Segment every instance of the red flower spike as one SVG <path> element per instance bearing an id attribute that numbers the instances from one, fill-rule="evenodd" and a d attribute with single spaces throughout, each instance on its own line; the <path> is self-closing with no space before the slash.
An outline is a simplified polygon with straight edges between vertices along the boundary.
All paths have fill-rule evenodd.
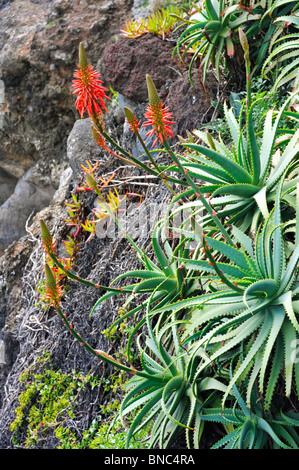
<path id="1" fill-rule="evenodd" d="M 110 99 L 105 93 L 108 88 L 103 87 L 100 75 L 93 67 L 88 64 L 82 43 L 81 42 L 79 53 L 79 68 L 74 72 L 73 89 L 73 93 L 78 95 L 75 105 L 82 118 L 86 110 L 90 117 L 93 113 L 102 115 L 103 113 L 102 109 L 108 112 L 104 99 Z"/>
<path id="2" fill-rule="evenodd" d="M 170 119 L 172 119 L 172 114 L 168 111 L 168 107 L 164 108 L 164 106 L 158 94 L 155 86 L 150 76 L 148 74 L 146 77 L 148 90 L 149 100 L 149 104 L 144 115 L 147 120 L 143 125 L 143 127 L 151 126 L 154 128 L 145 135 L 151 137 L 155 132 L 157 136 L 153 143 L 152 147 L 154 147 L 159 139 L 162 144 L 165 138 L 166 141 L 169 135 L 173 138 L 173 133 L 171 129 L 170 125 L 176 123 Z"/>

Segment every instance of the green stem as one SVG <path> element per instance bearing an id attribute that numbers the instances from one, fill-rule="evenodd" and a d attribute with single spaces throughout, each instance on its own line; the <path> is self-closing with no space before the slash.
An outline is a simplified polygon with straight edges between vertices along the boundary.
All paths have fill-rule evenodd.
<path id="1" fill-rule="evenodd" d="M 208 247 L 208 246 L 204 236 L 203 241 L 204 251 L 208 258 L 210 263 L 214 267 L 215 271 L 223 283 L 224 283 L 230 288 L 235 291 L 239 293 L 244 294 L 244 290 L 240 288 L 225 277 L 222 271 L 218 266 L 213 257 Z"/>
<path id="2" fill-rule="evenodd" d="M 56 266 L 57 266 L 70 278 L 76 281 L 84 284 L 91 287 L 100 289 L 119 294 L 120 294 L 127 289 L 125 288 L 113 288 L 97 284 L 80 277 L 68 269 L 65 268 L 63 264 L 59 261 L 53 252 L 49 251 L 47 251 L 47 253 L 50 257 Z"/>
<path id="3" fill-rule="evenodd" d="M 161 170 L 153 158 L 151 154 L 145 144 L 139 132 L 136 129 L 135 133 L 145 152 L 151 162 L 156 170 L 158 174 L 158 177 L 162 179 L 163 182 L 173 195 L 177 195 L 176 194 L 172 188 L 168 183 L 167 181 L 167 177 L 164 173 L 163 170 Z"/>
<path id="4" fill-rule="evenodd" d="M 186 182 L 165 175 L 158 166 L 156 166 L 148 150 L 143 143 L 142 144 L 149 157 L 151 162 L 155 165 L 156 170 L 151 168 L 141 161 L 136 158 L 130 153 L 121 147 L 110 135 L 106 133 L 96 115 L 95 115 L 90 118 L 98 130 L 109 143 L 114 147 L 132 163 L 136 166 L 151 174 L 160 178 L 161 179 L 166 178 L 167 181 L 179 184 L 186 185 Z M 140 142 L 143 142 L 140 136 L 140 138 Z M 163 176 L 160 174 L 163 173 Z"/>
<path id="5" fill-rule="evenodd" d="M 59 306 L 57 306 L 56 309 L 57 312 L 66 327 L 74 337 L 75 339 L 79 341 L 82 346 L 89 352 L 94 355 L 98 358 L 118 369 L 122 370 L 132 375 L 136 375 L 156 382 L 162 382 L 165 380 L 164 377 L 154 376 L 148 374 L 142 371 L 139 371 L 134 368 L 129 367 L 122 364 L 115 360 L 114 358 L 103 351 L 97 350 L 91 347 L 76 331 L 70 323 L 64 314 Z"/>

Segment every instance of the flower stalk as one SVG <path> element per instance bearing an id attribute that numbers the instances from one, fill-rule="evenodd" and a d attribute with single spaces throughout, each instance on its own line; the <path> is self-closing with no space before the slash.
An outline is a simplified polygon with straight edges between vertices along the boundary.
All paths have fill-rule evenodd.
<path id="1" fill-rule="evenodd" d="M 123 364 L 116 360 L 110 355 L 103 351 L 95 349 L 87 343 L 85 339 L 75 330 L 73 326 L 69 321 L 66 316 L 61 309 L 60 305 L 60 301 L 61 293 L 60 288 L 57 284 L 55 277 L 50 267 L 46 263 L 45 268 L 46 284 L 51 301 L 53 306 L 66 327 L 73 336 L 86 350 L 100 359 L 116 368 L 128 373 L 131 375 L 135 375 L 159 382 L 163 382 L 165 379 L 158 376 L 156 377 L 146 373 L 146 372 L 136 370 L 134 367 L 130 367 Z"/>
<path id="2" fill-rule="evenodd" d="M 242 28 L 238 28 L 240 29 L 238 30 L 240 42 L 244 52 L 244 56 L 246 71 L 246 102 L 248 109 L 250 108 L 251 104 L 251 64 L 249 58 L 249 46 L 248 42 L 247 37 Z"/>
<path id="3" fill-rule="evenodd" d="M 153 81 L 149 75 L 146 75 L 146 79 L 148 91 L 149 103 L 146 111 L 145 116 L 147 120 L 143 125 L 143 127 L 152 126 L 153 128 L 145 135 L 151 137 L 155 132 L 156 138 L 151 146 L 154 147 L 159 139 L 162 145 L 163 141 L 168 139 L 168 134 L 173 138 L 173 133 L 171 129 L 170 125 L 176 123 L 170 119 L 172 119 L 172 114 L 168 111 L 168 107 L 164 108 L 162 101 L 159 96 Z"/>
<path id="4" fill-rule="evenodd" d="M 124 106 L 124 111 L 131 130 L 134 132 L 145 152 L 145 153 L 158 173 L 158 177 L 160 177 L 164 183 L 173 195 L 175 195 L 175 192 L 167 181 L 167 177 L 163 171 L 159 167 L 149 151 L 145 143 L 140 134 L 139 129 L 140 122 L 138 123 L 136 117 L 132 111 L 128 108 Z"/>
<path id="5" fill-rule="evenodd" d="M 55 265 L 59 268 L 70 278 L 75 281 L 85 284 L 85 285 L 110 292 L 121 293 L 127 289 L 125 288 L 113 288 L 97 284 L 83 278 L 82 278 L 66 267 L 57 257 L 52 247 L 53 245 L 48 244 L 49 239 L 48 234 L 52 238 L 48 229 L 44 221 L 40 219 L 40 224 L 42 236 L 43 246 L 44 244 L 44 250 L 49 256 L 52 260 Z"/>

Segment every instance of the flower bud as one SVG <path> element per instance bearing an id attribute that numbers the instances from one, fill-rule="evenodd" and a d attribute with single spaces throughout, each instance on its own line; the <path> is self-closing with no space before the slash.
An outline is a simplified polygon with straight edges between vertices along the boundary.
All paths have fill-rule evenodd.
<path id="1" fill-rule="evenodd" d="M 105 144 L 105 139 L 99 130 L 98 131 L 95 127 L 91 126 L 91 129 L 93 137 L 96 143 L 102 147 L 102 148 L 107 149 L 106 142 Z"/>
<path id="2" fill-rule="evenodd" d="M 57 288 L 56 280 L 53 274 L 51 269 L 48 264 L 45 264 L 45 268 L 46 284 L 48 289 L 55 295 Z"/>
<path id="3" fill-rule="evenodd" d="M 52 237 L 48 228 L 44 221 L 41 219 L 40 221 L 41 235 L 45 251 L 48 253 L 53 253 L 54 251 L 54 245 Z"/>
<path id="4" fill-rule="evenodd" d="M 249 48 L 247 37 L 242 28 L 239 28 L 238 30 L 240 42 L 242 46 L 244 52 L 246 52 L 250 49 Z"/>
<path id="5" fill-rule="evenodd" d="M 81 68 L 81 70 L 86 70 L 88 67 L 89 66 L 87 58 L 84 47 L 82 41 L 79 46 L 79 64 Z"/>
<path id="6" fill-rule="evenodd" d="M 150 105 L 155 106 L 159 105 L 161 101 L 161 99 L 158 94 L 154 83 L 150 76 L 147 73 L 146 78 L 148 93 L 149 101 Z"/>
<path id="7" fill-rule="evenodd" d="M 137 122 L 137 119 L 133 112 L 128 108 L 126 107 L 124 107 L 124 112 L 127 120 L 130 127 L 134 132 L 138 132 L 139 130 L 139 124 L 141 124 Z"/>
<path id="8" fill-rule="evenodd" d="M 45 264 L 44 270 L 45 270 L 46 284 L 47 298 L 50 300 L 50 304 L 54 306 L 56 308 L 58 308 L 60 303 L 60 299 L 63 294 L 63 288 L 58 285 L 57 284 L 56 279 L 51 269 L 48 264 Z"/>

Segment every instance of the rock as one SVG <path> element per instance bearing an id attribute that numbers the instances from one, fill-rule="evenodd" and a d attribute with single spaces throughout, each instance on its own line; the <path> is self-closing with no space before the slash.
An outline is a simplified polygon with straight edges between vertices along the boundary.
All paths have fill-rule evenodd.
<path id="1" fill-rule="evenodd" d="M 67 157 L 69 165 L 73 172 L 75 180 L 79 177 L 82 169 L 81 165 L 86 166 L 86 160 L 91 161 L 99 159 L 102 153 L 103 153 L 101 148 L 94 140 L 91 129 L 91 123 L 89 118 L 81 119 L 76 121 L 68 138 L 67 143 Z"/>
<path id="2" fill-rule="evenodd" d="M 214 108 L 211 107 L 211 101 L 216 99 L 218 83 L 213 73 L 209 71 L 207 78 L 205 91 L 199 82 L 197 76 L 197 72 L 193 70 L 192 77 L 195 87 L 192 87 L 189 78 L 189 74 L 187 70 L 182 76 L 177 78 L 169 88 L 169 92 L 165 101 L 165 105 L 169 107 L 169 111 L 173 114 L 173 121 L 176 123 L 171 126 L 175 136 L 176 134 L 186 138 L 186 130 L 192 131 L 193 129 L 200 128 L 204 122 L 208 122 L 211 117 Z"/>
<path id="3" fill-rule="evenodd" d="M 101 3 L 99 9 L 97 3 L 82 1 L 74 3 L 70 0 L 15 0 L 11 2 L 3 0 L 0 4 L 1 11 L 0 22 L 0 150 L 1 186 L 0 204 L 10 197 L 17 181 L 32 167 L 41 160 L 44 166 L 49 162 L 48 174 L 50 175 L 53 158 L 59 167 L 62 161 L 66 162 L 66 153 L 67 139 L 75 121 L 79 117 L 75 107 L 75 98 L 72 93 L 72 86 L 73 73 L 78 63 L 78 48 L 80 41 L 84 42 L 90 63 L 95 66 L 101 56 L 106 45 L 117 40 L 120 28 L 131 15 L 132 0 L 127 1 L 117 0 Z M 7 247 L 19 233 L 24 233 L 24 227 L 4 233 L 12 201 L 16 202 L 15 195 L 0 211 L 1 246 Z M 40 197 L 39 202 L 49 203 L 48 197 L 44 199 L 44 195 Z M 55 191 L 55 179 L 51 183 Z M 38 203 L 35 212 L 42 207 Z M 36 174 L 36 185 L 40 177 Z M 25 216 L 18 221 L 23 223 Z M 15 214 L 14 221 L 19 220 Z M 13 176 L 8 179 L 7 174 Z"/>
<path id="4" fill-rule="evenodd" d="M 163 8 L 167 4 L 167 0 L 148 0 L 148 3 L 143 0 L 134 0 L 133 6 L 132 9 L 132 15 L 134 20 L 146 19 L 149 15 L 155 11 L 155 10 Z"/>
<path id="5" fill-rule="evenodd" d="M 148 96 L 146 82 L 146 74 L 150 75 L 159 90 L 167 81 L 176 79 L 178 75 L 175 64 L 171 57 L 174 47 L 172 43 L 165 41 L 156 36 L 148 34 L 136 39 L 130 39 L 123 37 L 116 43 L 109 45 L 105 48 L 101 65 L 102 76 L 107 84 L 111 85 L 112 88 L 125 96 L 129 99 L 139 103 L 147 101 Z"/>
<path id="6" fill-rule="evenodd" d="M 4 385 L 6 377 L 17 357 L 19 352 L 19 343 L 16 332 L 15 325 L 16 314 L 23 312 L 22 299 L 23 294 L 22 283 L 23 270 L 32 251 L 33 244 L 26 238 L 16 243 L 12 243 L 0 260 L 0 322 L 1 340 L 0 344 L 2 355 L 0 363 L 0 404 L 4 394 Z"/>
<path id="7" fill-rule="evenodd" d="M 99 6 L 99 12 L 102 13 L 107 13 L 116 7 L 113 0 L 109 0 L 103 3 Z"/>
<path id="8" fill-rule="evenodd" d="M 49 161 L 42 169 L 42 164 L 38 163 L 27 171 L 19 180 L 12 195 L 4 202 L 0 208 L 0 256 L 7 246 L 11 243 L 18 240 L 26 234 L 26 223 L 28 219 L 49 204 L 59 184 L 60 172 L 64 169 L 65 165 L 59 167 L 57 164 L 52 162 L 52 175 L 49 171 Z M 46 172 L 42 177 L 43 171 Z M 54 185 L 56 180 L 56 189 Z"/>
<path id="9" fill-rule="evenodd" d="M 12 175 L 3 168 L 2 169 L 0 165 L 0 205 L 12 194 L 17 183 L 18 179 Z"/>
<path id="10" fill-rule="evenodd" d="M 26 302 L 24 296 L 24 270 L 36 246 L 37 238 L 40 234 L 39 221 L 41 217 L 48 221 L 52 220 L 56 216 L 61 217 L 61 213 L 67 195 L 69 183 L 72 176 L 72 170 L 69 168 L 63 171 L 58 181 L 59 185 L 51 200 L 51 204 L 33 218 L 32 224 L 26 235 L 9 245 L 0 259 L 0 347 L 1 351 L 0 362 L 0 404 L 4 395 L 4 390 L 3 386 L 6 378 L 18 355 L 20 348 L 20 341 L 18 329 L 24 319 L 26 310 L 25 307 Z M 31 276 L 32 281 L 35 276 L 32 269 Z M 38 293 L 35 286 L 32 292 L 34 298 L 34 289 Z M 40 258 L 43 259 L 42 252 Z"/>

